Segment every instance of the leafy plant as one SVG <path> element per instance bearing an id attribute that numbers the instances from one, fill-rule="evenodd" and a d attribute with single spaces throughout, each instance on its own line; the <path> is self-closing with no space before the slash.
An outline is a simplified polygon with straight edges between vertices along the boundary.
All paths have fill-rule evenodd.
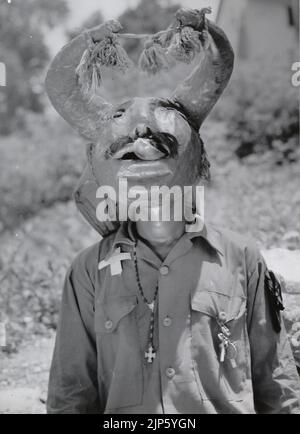
<path id="1" fill-rule="evenodd" d="M 26 114 L 26 128 L 18 133 L 1 139 L 0 180 L 0 231 L 10 228 L 14 228 L 28 218 L 36 214 L 43 208 L 48 207 L 58 202 L 70 200 L 76 183 L 80 176 L 85 162 L 85 146 L 81 139 L 63 121 L 55 116 L 52 120 L 49 114 L 47 119 L 40 115 Z"/>
<path id="2" fill-rule="evenodd" d="M 250 155 L 257 155 L 259 159 L 263 153 L 270 152 L 271 159 L 278 164 L 285 162 L 296 162 L 299 158 L 299 105 L 297 92 L 290 83 L 289 61 L 287 59 L 281 63 L 274 64 L 261 62 L 241 63 L 233 79 L 226 97 L 218 108 L 216 115 L 228 121 L 228 139 L 234 143 L 236 155 L 241 159 Z"/>
<path id="3" fill-rule="evenodd" d="M 11 4 L 4 2 L 0 2 L 0 61 L 5 63 L 7 71 L 7 86 L 0 88 L 0 134 L 7 135 L 17 128 L 24 125 L 24 110 L 35 112 L 42 112 L 44 105 L 43 87 L 41 74 L 49 59 L 48 48 L 45 43 L 45 32 L 62 22 L 68 14 L 68 8 L 65 0 L 55 0 L 50 2 L 46 0 L 14 0 Z"/>

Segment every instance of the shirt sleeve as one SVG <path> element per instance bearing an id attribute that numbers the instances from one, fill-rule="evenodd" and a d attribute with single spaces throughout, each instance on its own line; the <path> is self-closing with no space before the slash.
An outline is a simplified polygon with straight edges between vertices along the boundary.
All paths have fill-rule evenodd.
<path id="1" fill-rule="evenodd" d="M 47 414 L 76 414 L 101 413 L 101 403 L 98 395 L 97 368 L 97 360 L 94 325 L 94 289 L 83 257 L 79 255 L 68 272 L 66 276 L 63 292 L 61 309 L 53 358 L 50 373 L 47 406 Z"/>
<path id="2" fill-rule="evenodd" d="M 300 381 L 284 324 L 279 309 L 276 309 L 276 291 L 271 294 L 269 284 L 266 284 L 266 276 L 270 275 L 263 258 L 258 254 L 255 261 L 254 270 L 248 274 L 248 331 L 250 340 L 252 373 L 255 406 L 257 413 L 268 414 L 300 414 Z M 280 307 L 280 296 L 278 303 Z"/>

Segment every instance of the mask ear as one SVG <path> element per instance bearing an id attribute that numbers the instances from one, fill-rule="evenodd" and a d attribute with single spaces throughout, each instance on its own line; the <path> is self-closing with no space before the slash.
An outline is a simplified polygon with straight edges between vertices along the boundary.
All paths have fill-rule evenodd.
<path id="1" fill-rule="evenodd" d="M 233 70 L 234 58 L 234 54 L 231 45 L 223 31 L 214 24 L 207 20 L 207 28 L 209 41 L 209 46 L 206 50 L 202 51 L 200 63 L 186 80 L 177 87 L 172 97 L 174 101 L 180 103 L 193 121 L 199 129 L 204 120 L 218 100 L 228 83 Z"/>

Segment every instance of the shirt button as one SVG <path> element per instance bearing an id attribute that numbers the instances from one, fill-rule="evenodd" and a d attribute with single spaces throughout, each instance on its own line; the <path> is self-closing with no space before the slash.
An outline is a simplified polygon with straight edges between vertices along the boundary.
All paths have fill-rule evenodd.
<path id="1" fill-rule="evenodd" d="M 160 271 L 160 274 L 164 276 L 168 274 L 169 272 L 169 267 L 165 265 L 161 267 L 159 271 Z"/>
<path id="2" fill-rule="evenodd" d="M 222 311 L 219 313 L 219 321 L 223 323 L 224 321 L 225 323 L 227 319 L 227 315 L 226 312 Z"/>
<path id="3" fill-rule="evenodd" d="M 172 319 L 169 317 L 165 317 L 163 321 L 163 325 L 166 327 L 169 327 L 172 323 Z"/>
<path id="4" fill-rule="evenodd" d="M 107 320 L 105 323 L 105 329 L 108 330 L 112 329 L 113 325 L 113 322 L 111 320 Z"/>
<path id="5" fill-rule="evenodd" d="M 169 378 L 173 378 L 175 374 L 175 369 L 174 369 L 170 367 L 166 369 L 166 376 Z"/>

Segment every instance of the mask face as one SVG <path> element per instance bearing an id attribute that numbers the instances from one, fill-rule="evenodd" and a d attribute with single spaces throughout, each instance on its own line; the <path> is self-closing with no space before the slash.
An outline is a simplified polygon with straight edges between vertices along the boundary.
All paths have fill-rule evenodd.
<path id="1" fill-rule="evenodd" d="M 166 186 L 171 187 L 175 185 L 182 187 L 194 184 L 199 174 L 199 162 L 201 158 L 201 148 L 198 136 L 192 129 L 185 116 L 175 104 L 166 100 L 151 98 L 136 98 L 116 106 L 98 143 L 93 146 L 89 158 L 95 176 L 99 186 L 108 185 L 114 188 L 117 193 L 120 178 L 127 178 L 128 188 L 137 187 L 143 187 L 150 191 L 151 186 Z"/>

